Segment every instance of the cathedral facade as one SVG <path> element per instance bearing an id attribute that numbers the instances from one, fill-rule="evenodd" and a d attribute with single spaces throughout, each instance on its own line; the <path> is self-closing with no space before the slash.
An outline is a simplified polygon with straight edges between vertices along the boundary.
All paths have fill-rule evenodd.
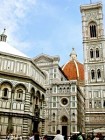
<path id="1" fill-rule="evenodd" d="M 77 60 L 77 56 L 74 50 L 74 48 L 72 52 L 70 55 L 70 59 L 68 63 L 66 64 L 61 68 L 59 65 L 59 57 L 57 56 L 53 57 L 43 54 L 40 55 L 35 58 L 34 59 L 35 64 L 45 73 L 46 73 L 46 83 L 45 81 L 46 94 L 45 119 L 45 134 L 51 135 L 55 135 L 56 134 L 56 130 L 59 129 L 61 130 L 62 135 L 66 136 L 70 136 L 74 132 L 80 131 L 85 132 L 85 114 L 84 109 L 85 105 L 84 102 L 85 100 L 83 90 L 82 88 L 83 84 L 81 81 L 81 85 L 80 87 L 79 81 L 82 77 L 83 79 L 83 75 L 84 74 L 80 75 L 80 68 L 82 64 L 80 64 Z M 74 71 L 71 76 L 69 80 L 68 75 L 65 75 L 64 71 L 62 70 L 65 70 L 70 72 Z M 71 67 L 71 71 L 70 71 L 69 66 Z M 83 70 L 83 66 L 81 69 Z M 78 74 L 77 76 L 77 72 L 78 70 Z M 76 79 L 78 76 L 78 80 Z"/>

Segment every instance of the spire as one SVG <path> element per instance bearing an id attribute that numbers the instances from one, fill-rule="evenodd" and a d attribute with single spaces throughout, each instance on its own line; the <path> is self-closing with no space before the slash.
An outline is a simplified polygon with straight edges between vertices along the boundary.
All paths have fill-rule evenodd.
<path id="1" fill-rule="evenodd" d="M 72 49 L 72 53 L 71 51 L 70 57 L 71 59 L 75 59 L 76 60 L 77 59 L 77 55 L 73 47 Z"/>
<path id="2" fill-rule="evenodd" d="M 4 27 L 4 30 L 2 34 L 0 36 L 0 41 L 6 42 L 7 35 L 5 35 L 5 33 L 6 29 Z"/>

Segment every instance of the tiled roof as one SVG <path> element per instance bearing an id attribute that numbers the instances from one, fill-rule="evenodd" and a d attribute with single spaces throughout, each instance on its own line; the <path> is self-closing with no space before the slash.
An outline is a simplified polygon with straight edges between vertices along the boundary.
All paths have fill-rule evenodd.
<path id="1" fill-rule="evenodd" d="M 76 60 L 72 60 L 70 61 L 64 65 L 62 69 L 65 74 L 68 78 L 70 80 L 78 80 L 83 81 L 84 79 L 84 65 L 80 63 Z"/>

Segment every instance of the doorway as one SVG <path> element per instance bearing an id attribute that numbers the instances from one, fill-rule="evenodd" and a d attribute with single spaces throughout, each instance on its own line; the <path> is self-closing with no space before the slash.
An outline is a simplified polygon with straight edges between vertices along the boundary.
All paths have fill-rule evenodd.
<path id="1" fill-rule="evenodd" d="M 62 135 L 64 136 L 64 140 L 67 140 L 67 126 L 62 126 Z"/>

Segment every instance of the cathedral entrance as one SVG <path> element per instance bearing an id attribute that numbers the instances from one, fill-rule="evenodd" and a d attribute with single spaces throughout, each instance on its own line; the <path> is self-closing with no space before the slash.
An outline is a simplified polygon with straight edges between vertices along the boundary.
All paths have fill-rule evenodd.
<path id="1" fill-rule="evenodd" d="M 64 136 L 64 140 L 67 140 L 67 126 L 62 126 L 62 135 Z"/>

